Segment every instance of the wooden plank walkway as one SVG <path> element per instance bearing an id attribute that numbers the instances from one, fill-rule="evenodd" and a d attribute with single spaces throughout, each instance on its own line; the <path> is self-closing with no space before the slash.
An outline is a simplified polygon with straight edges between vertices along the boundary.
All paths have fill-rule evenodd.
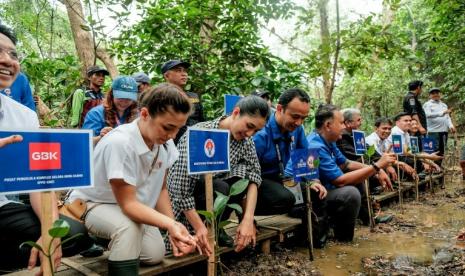
<path id="1" fill-rule="evenodd" d="M 285 238 L 285 235 L 296 229 L 301 223 L 301 219 L 292 218 L 285 215 L 277 215 L 275 216 L 270 216 L 256 217 L 258 226 L 257 241 L 257 245 L 261 246 L 262 250 L 269 250 L 270 241 L 275 238 L 282 242 Z M 107 263 L 108 251 L 104 255 L 94 258 L 85 258 L 79 255 L 62 259 L 62 264 L 55 275 L 60 276 L 71 276 L 84 275 L 88 276 L 107 275 Z M 140 266 L 139 275 L 156 275 L 167 272 L 191 264 L 208 259 L 196 253 L 180 258 L 176 258 L 172 256 L 166 257 L 161 264 L 154 266 Z M 234 236 L 236 229 L 238 225 L 237 221 L 228 225 L 226 231 L 229 235 Z M 33 274 L 29 271 L 22 271 L 12 273 L 7 275 L 23 276 Z M 221 247 L 220 254 L 231 252 L 234 248 Z"/>

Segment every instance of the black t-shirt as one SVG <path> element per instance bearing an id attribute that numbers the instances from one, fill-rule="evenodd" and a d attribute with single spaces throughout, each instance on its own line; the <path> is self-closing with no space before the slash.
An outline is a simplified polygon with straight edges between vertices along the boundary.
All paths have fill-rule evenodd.
<path id="1" fill-rule="evenodd" d="M 404 98 L 403 103 L 403 110 L 411 115 L 413 115 L 417 114 L 420 120 L 421 125 L 426 129 L 427 127 L 426 115 L 424 110 L 420 102 L 416 96 L 411 90 Z"/>

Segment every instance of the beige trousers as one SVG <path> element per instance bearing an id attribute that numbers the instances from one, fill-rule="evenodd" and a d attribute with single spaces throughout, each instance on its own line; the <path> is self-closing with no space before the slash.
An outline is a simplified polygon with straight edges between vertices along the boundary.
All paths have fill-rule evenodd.
<path id="1" fill-rule="evenodd" d="M 161 262 L 165 254 L 165 245 L 159 229 L 155 227 L 136 223 L 123 214 L 118 204 L 100 204 L 89 211 L 85 219 L 85 224 L 88 230 L 93 234 L 98 237 L 111 240 L 109 244 L 110 253 L 109 260 L 114 261 L 134 260 L 139 258 L 142 263 L 151 265 Z M 88 208 L 96 203 L 87 202 Z"/>

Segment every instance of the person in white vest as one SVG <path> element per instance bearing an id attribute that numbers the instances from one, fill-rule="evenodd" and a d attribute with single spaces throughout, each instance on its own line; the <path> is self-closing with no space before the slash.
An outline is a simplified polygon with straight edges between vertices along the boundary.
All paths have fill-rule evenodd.
<path id="1" fill-rule="evenodd" d="M 444 156 L 445 147 L 447 144 L 448 133 L 450 130 L 453 134 L 456 131 L 450 116 L 452 109 L 447 106 L 441 99 L 441 93 L 440 89 L 435 87 L 429 90 L 429 96 L 430 100 L 423 104 L 423 108 L 425 111 L 427 122 L 427 126 L 428 136 L 433 138 L 435 141 L 436 150 L 439 151 L 439 155 Z"/>

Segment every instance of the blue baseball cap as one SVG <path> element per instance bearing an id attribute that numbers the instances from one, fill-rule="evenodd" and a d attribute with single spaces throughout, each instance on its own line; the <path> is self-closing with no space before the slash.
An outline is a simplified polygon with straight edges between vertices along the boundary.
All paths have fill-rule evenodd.
<path id="1" fill-rule="evenodd" d="M 138 85 L 134 78 L 127 76 L 118 76 L 113 80 L 112 85 L 113 94 L 114 98 L 123 99 L 130 99 L 134 101 L 137 101 L 138 95 Z"/>
<path id="2" fill-rule="evenodd" d="M 173 69 L 174 67 L 181 66 L 185 68 L 188 68 L 192 65 L 188 62 L 187 62 L 179 60 L 171 60 L 164 63 L 161 68 L 161 73 L 164 74 L 169 70 Z"/>

